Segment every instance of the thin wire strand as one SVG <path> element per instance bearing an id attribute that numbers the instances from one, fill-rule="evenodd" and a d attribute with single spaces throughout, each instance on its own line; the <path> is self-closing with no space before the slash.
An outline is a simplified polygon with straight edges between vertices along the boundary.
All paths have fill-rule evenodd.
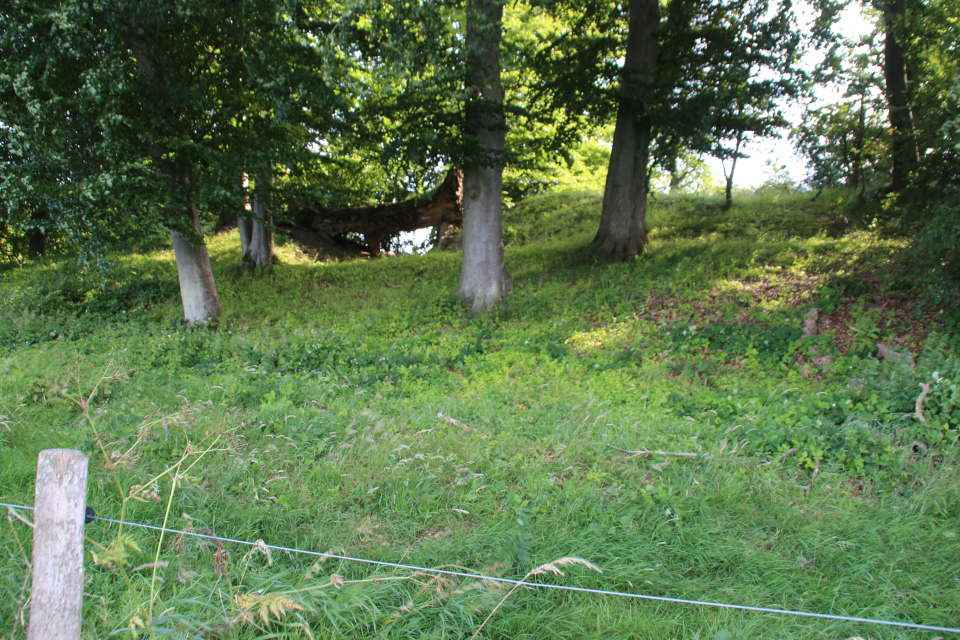
<path id="1" fill-rule="evenodd" d="M 476 579 L 530 587 L 620 597 L 669 603 L 691 605 L 784 615 L 888 626 L 921 630 L 960 634 L 960 628 L 943 627 L 905 622 L 790 610 L 675 598 L 562 585 L 526 582 L 519 580 L 451 570 L 421 567 L 416 566 L 280 546 L 210 535 L 106 518 L 96 516 L 94 520 L 195 537 L 250 546 L 264 546 L 273 550 L 406 570 Z M 0 503 L 0 506 L 33 510 L 33 507 Z"/>
<path id="2" fill-rule="evenodd" d="M 0 503 L 0 507 L 7 507 L 17 509 L 23 509 L 33 511 L 35 507 L 23 505 L 8 504 L 4 503 Z"/>

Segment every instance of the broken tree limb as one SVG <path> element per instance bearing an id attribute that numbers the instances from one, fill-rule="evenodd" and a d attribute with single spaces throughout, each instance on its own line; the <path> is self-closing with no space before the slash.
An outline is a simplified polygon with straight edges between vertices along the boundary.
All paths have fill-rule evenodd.
<path id="1" fill-rule="evenodd" d="M 296 206 L 287 213 L 288 222 L 277 225 L 277 230 L 288 235 L 299 243 L 337 258 L 355 255 L 380 256 L 380 242 L 384 237 L 403 231 L 408 232 L 436 226 L 445 223 L 459 225 L 463 222 L 462 196 L 462 171 L 453 167 L 430 199 L 416 198 L 397 203 L 349 208 L 324 207 L 318 204 Z M 366 246 L 349 239 L 348 234 L 362 235 Z"/>

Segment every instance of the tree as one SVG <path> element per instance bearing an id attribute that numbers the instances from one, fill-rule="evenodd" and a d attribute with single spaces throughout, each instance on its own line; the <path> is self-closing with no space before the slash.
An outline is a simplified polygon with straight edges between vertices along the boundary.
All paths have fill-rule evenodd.
<path id="1" fill-rule="evenodd" d="M 248 206 L 248 217 L 241 217 L 237 220 L 241 242 L 241 266 L 259 270 L 271 266 L 275 257 L 275 248 L 273 226 L 273 216 L 267 213 L 266 203 L 270 194 L 269 185 L 258 184 L 254 192 L 252 206 Z M 262 177 L 261 183 L 269 181 Z"/>
<path id="2" fill-rule="evenodd" d="M 454 0 L 424 3 L 397 0 L 370 5 L 368 20 L 356 20 L 358 32 L 349 37 L 357 45 L 361 77 L 370 89 L 361 102 L 361 146 L 380 158 L 380 165 L 399 175 L 392 179 L 404 187 L 390 194 L 396 201 L 423 192 L 426 184 L 439 182 L 443 171 L 455 165 L 463 169 L 463 258 L 458 296 L 475 314 L 497 304 L 513 285 L 503 263 L 502 232 L 503 168 L 515 158 L 506 145 L 508 111 L 516 117 L 520 110 L 506 104 L 502 75 L 504 0 Z"/>
<path id="3" fill-rule="evenodd" d="M 54 234 L 59 243 L 79 249 L 78 258 L 83 265 L 103 267 L 107 245 L 131 232 L 150 233 L 153 228 L 136 209 L 121 213 L 118 206 L 125 203 L 122 187 L 138 181 L 138 170 L 118 170 L 119 149 L 106 138 L 97 123 L 107 121 L 101 85 L 123 83 L 124 77 L 106 72 L 103 78 L 91 73 L 89 27 L 80 16 L 78 29 L 70 23 L 79 16 L 70 7 L 52 3 L 26 1 L 4 7 L 0 34 L 0 214 L 3 224 L 12 232 L 34 237 L 34 250 L 39 250 L 41 233 L 44 241 Z"/>
<path id="4" fill-rule="evenodd" d="M 540 95 L 552 104 L 552 113 L 562 113 L 574 127 L 604 124 L 616 112 L 616 128 L 604 200 L 604 211 L 596 239 L 603 248 L 624 258 L 638 254 L 646 241 L 646 198 L 650 167 L 655 164 L 671 172 L 680 154 L 695 158 L 708 153 L 732 159 L 744 155 L 737 145 L 751 135 L 771 135 L 784 121 L 780 99 L 795 94 L 799 40 L 788 1 L 771 10 L 768 3 L 758 0 L 733 0 L 721 4 L 707 0 L 672 0 L 662 3 L 632 1 L 614 3 L 591 0 L 576 3 L 544 0 L 537 3 L 561 20 L 566 27 L 532 59 L 543 81 Z M 624 30 L 623 14 L 629 14 L 629 22 Z M 622 68 L 615 62 L 622 57 Z"/>
<path id="5" fill-rule="evenodd" d="M 913 116 L 908 94 L 906 61 L 901 41 L 904 37 L 905 0 L 886 0 L 880 3 L 883 15 L 884 43 L 883 72 L 889 112 L 889 119 L 892 130 L 891 154 L 892 160 L 892 178 L 891 189 L 896 192 L 904 189 L 910 183 L 910 175 L 920 162 L 914 130 Z"/>
<path id="6" fill-rule="evenodd" d="M 724 167 L 727 207 L 732 203 L 732 191 L 737 161 L 746 156 L 744 148 L 752 138 L 778 136 L 778 130 L 788 125 L 783 112 L 784 101 L 798 96 L 804 74 L 798 68 L 802 40 L 788 2 L 778 3 L 773 10 L 768 2 L 752 0 L 733 0 L 724 3 L 704 2 L 700 0 L 674 0 L 668 4 L 661 30 L 661 50 L 658 82 L 656 162 L 669 168 L 675 149 L 682 148 L 688 153 L 709 154 L 721 160 Z"/>
<path id="7" fill-rule="evenodd" d="M 814 77 L 821 86 L 832 86 L 843 95 L 838 101 L 832 96 L 813 112 L 796 134 L 799 142 L 806 148 L 814 170 L 812 178 L 820 184 L 837 181 L 831 175 L 839 172 L 830 168 L 836 158 L 845 157 L 844 163 L 857 162 L 859 166 L 861 188 L 876 175 L 886 174 L 885 191 L 904 193 L 909 188 L 924 189 L 932 185 L 945 186 L 954 181 L 958 168 L 942 144 L 942 126 L 951 113 L 950 88 L 960 71 L 960 58 L 955 54 L 960 46 L 960 5 L 951 0 L 916 1 L 912 0 L 877 0 L 863 3 L 864 15 L 875 22 L 875 29 L 858 41 L 850 41 L 838 34 L 824 34 L 822 40 L 828 50 Z M 846 3 L 826 3 L 836 8 Z M 863 151 L 852 153 L 854 147 Z"/>
<path id="8" fill-rule="evenodd" d="M 236 100 L 237 80 L 223 71 L 236 71 L 243 58 L 238 39 L 244 30 L 233 28 L 220 7 L 191 9 L 161 1 L 154 3 L 139 3 L 135 6 L 116 6 L 113 13 L 105 16 L 107 29 L 116 29 L 121 36 L 112 52 L 118 65 L 123 63 L 128 51 L 135 63 L 136 96 L 120 94 L 118 98 L 136 102 L 122 112 L 122 116 L 136 124 L 139 144 L 125 139 L 133 154 L 149 164 L 163 181 L 166 213 L 176 260 L 185 317 L 189 324 L 204 323 L 219 316 L 221 308 L 207 249 L 204 243 L 197 201 L 202 170 L 203 156 L 228 145 L 216 138 L 232 129 L 227 118 L 234 115 L 223 108 Z M 128 136 L 128 131 L 117 131 L 121 135 Z"/>
<path id="9" fill-rule="evenodd" d="M 169 231 L 176 258 L 186 321 L 201 324 L 219 316 L 220 304 L 201 227 L 202 218 L 229 206 L 240 211 L 248 195 L 237 183 L 236 177 L 247 171 L 256 176 L 260 188 L 255 196 L 265 231 L 270 229 L 266 203 L 273 162 L 288 170 L 302 158 L 310 139 L 297 106 L 305 102 L 327 104 L 322 82 L 304 80 L 303 68 L 315 52 L 296 27 L 297 4 L 283 0 L 246 0 L 236 3 L 182 3 L 169 0 L 110 0 L 96 5 L 79 1 L 25 0 L 16 7 L 22 12 L 0 34 L 0 91 L 4 97 L 0 119 L 10 130 L 23 172 L 8 170 L 2 189 L 11 194 L 28 194 L 30 185 L 23 178 L 32 174 L 49 176 L 42 183 L 51 200 L 66 203 L 50 213 L 60 226 L 74 229 L 74 245 L 89 237 L 101 242 L 123 235 L 137 236 L 161 226 Z M 33 170 L 28 159 L 39 151 L 53 166 L 45 174 Z M 13 202 L 24 212 L 26 197 Z M 322 69 L 314 65 L 309 73 L 319 77 Z M 293 58 L 301 61 L 297 70 L 289 67 Z"/>
<path id="10" fill-rule="evenodd" d="M 594 242 L 610 253 L 625 257 L 636 256 L 648 242 L 646 223 L 649 146 L 651 139 L 651 120 L 650 113 L 655 91 L 654 80 L 657 63 L 658 37 L 660 16 L 658 0 L 629 0 L 629 30 L 622 74 L 615 132 L 604 193 L 602 214 L 598 232 Z"/>
<path id="11" fill-rule="evenodd" d="M 867 35 L 857 44 L 850 43 L 848 54 L 845 58 L 828 59 L 827 64 L 834 67 L 827 75 L 830 81 L 822 84 L 833 88 L 830 97 L 817 104 L 809 104 L 802 120 L 791 133 L 796 149 L 806 158 L 808 169 L 807 181 L 811 187 L 820 190 L 841 185 L 859 189 L 862 197 L 869 186 L 876 190 L 889 178 L 889 128 L 885 125 L 883 113 L 886 108 L 882 81 L 873 62 L 872 35 Z"/>
<path id="12" fill-rule="evenodd" d="M 283 207 L 338 189 L 320 165 L 331 164 L 321 148 L 339 142 L 351 125 L 349 105 L 355 91 L 348 80 L 352 67 L 343 51 L 350 44 L 337 36 L 338 28 L 352 19 L 353 13 L 336 3 L 283 1 L 264 4 L 270 22 L 254 20 L 244 38 L 244 53 L 239 70 L 242 90 L 238 94 L 239 103 L 232 108 L 241 115 L 243 126 L 237 129 L 243 139 L 235 142 L 233 152 L 239 154 L 245 177 L 240 181 L 242 202 L 238 223 L 241 240 L 241 266 L 256 269 L 268 268 L 274 261 L 274 223 L 283 217 Z"/>
<path id="13" fill-rule="evenodd" d="M 905 3 L 905 13 L 897 42 L 904 51 L 908 97 L 919 158 L 918 170 L 912 184 L 921 187 L 941 188 L 956 183 L 960 168 L 957 154 L 944 141 L 944 126 L 956 117 L 955 84 L 960 74 L 960 4 L 952 0 L 931 0 L 923 2 L 912 1 Z"/>
<path id="14" fill-rule="evenodd" d="M 502 179 L 505 145 L 504 93 L 500 81 L 500 47 L 502 27 L 503 5 L 499 0 L 468 0 L 466 39 L 466 89 L 468 93 L 464 119 L 464 134 L 467 144 L 474 147 L 465 160 L 463 170 L 463 257 L 458 297 L 475 314 L 498 304 L 503 296 L 512 288 L 512 282 L 504 267 L 502 236 Z"/>
<path id="15" fill-rule="evenodd" d="M 321 203 L 298 205 L 287 213 L 286 220 L 277 225 L 277 229 L 302 244 L 333 258 L 364 255 L 379 256 L 384 240 L 401 232 L 452 224 L 461 225 L 463 221 L 462 190 L 462 173 L 457 169 L 451 169 L 442 183 L 430 197 L 417 197 L 401 202 L 359 207 L 329 207 Z M 367 246 L 359 244 L 353 238 L 359 235 L 364 237 Z"/>

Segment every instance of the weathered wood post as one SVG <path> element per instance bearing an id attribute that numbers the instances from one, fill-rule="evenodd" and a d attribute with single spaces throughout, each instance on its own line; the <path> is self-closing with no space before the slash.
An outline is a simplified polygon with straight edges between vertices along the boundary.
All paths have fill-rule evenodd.
<path id="1" fill-rule="evenodd" d="M 83 563 L 83 551 L 88 465 L 88 457 L 80 451 L 69 449 L 51 449 L 40 452 L 36 477 L 32 566 L 32 585 L 28 640 L 79 640 L 81 635 L 81 610 L 84 578 Z"/>

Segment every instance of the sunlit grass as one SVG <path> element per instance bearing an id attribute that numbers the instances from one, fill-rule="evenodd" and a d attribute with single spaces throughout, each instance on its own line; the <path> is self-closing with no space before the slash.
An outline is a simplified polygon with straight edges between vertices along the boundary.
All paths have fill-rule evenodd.
<path id="1" fill-rule="evenodd" d="M 518 580 L 537 566 L 571 555 L 596 564 L 604 573 L 576 566 L 539 580 L 636 593 L 951 625 L 960 606 L 960 486 L 956 450 L 958 408 L 950 385 L 960 382 L 955 337 L 933 339 L 915 364 L 879 362 L 869 349 L 906 336 L 882 284 L 861 291 L 836 275 L 878 274 L 905 240 L 871 230 L 837 232 L 834 201 L 811 202 L 809 195 L 744 199 L 728 213 L 688 200 L 656 202 L 651 217 L 662 229 L 643 258 L 613 263 L 588 247 L 599 213 L 597 194 L 551 195 L 519 204 L 505 260 L 517 286 L 500 309 L 480 319 L 466 316 L 455 297 L 460 257 L 451 253 L 343 263 L 319 262 L 289 243 L 280 245 L 278 266 L 263 274 L 241 273 L 236 231 L 208 239 L 224 312 L 218 331 L 183 327 L 170 251 L 120 255 L 105 288 L 66 260 L 51 259 L 0 275 L 0 338 L 0 501 L 32 504 L 36 454 L 45 447 L 77 447 L 92 455 L 89 502 L 103 516 L 116 517 L 122 504 L 112 476 L 127 490 L 177 464 L 187 447 L 210 438 L 222 443 L 181 478 L 170 504 L 171 526 L 240 539 L 428 567 L 453 566 Z M 153 620 L 142 615 L 151 593 L 150 574 L 132 568 L 152 561 L 159 545 L 156 533 L 127 528 L 134 550 L 124 571 L 87 565 L 84 636 L 98 639 L 143 620 L 147 633 L 236 637 L 365 637 L 470 638 L 503 600 L 479 635 L 485 638 L 930 638 L 931 634 L 549 591 L 505 588 L 497 585 L 275 553 L 169 536 L 161 546 Z M 27 568 L 16 542 L 30 533 L 15 519 L 0 526 L 0 626 L 21 638 Z M 856 355 L 838 356 L 830 368 L 803 371 L 833 344 L 831 334 L 806 343 L 794 336 L 807 310 L 828 300 L 857 331 Z M 111 383 L 90 403 L 94 432 L 67 395 L 90 389 L 111 362 L 130 372 L 130 381 Z M 158 501 L 128 501 L 126 518 L 154 525 L 163 522 L 172 485 L 158 481 Z M 920 381 L 933 385 L 923 424 L 912 415 Z M 117 540 L 117 529 L 98 522 L 86 534 L 105 547 Z M 633 454 L 661 450 L 695 457 Z"/>

